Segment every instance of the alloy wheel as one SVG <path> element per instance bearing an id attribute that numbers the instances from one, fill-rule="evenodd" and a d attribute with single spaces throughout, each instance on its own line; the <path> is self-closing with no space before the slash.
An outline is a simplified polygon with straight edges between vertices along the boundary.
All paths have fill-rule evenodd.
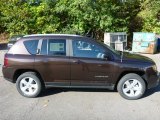
<path id="1" fill-rule="evenodd" d="M 124 83 L 122 89 L 123 92 L 126 96 L 131 97 L 135 97 L 141 94 L 142 92 L 142 86 L 140 82 L 136 79 L 130 79 L 125 82 Z"/>
<path id="2" fill-rule="evenodd" d="M 20 82 L 20 88 L 23 93 L 27 95 L 32 95 L 36 93 L 38 89 L 38 84 L 37 83 L 33 78 L 29 77 L 27 77 L 23 78 Z"/>

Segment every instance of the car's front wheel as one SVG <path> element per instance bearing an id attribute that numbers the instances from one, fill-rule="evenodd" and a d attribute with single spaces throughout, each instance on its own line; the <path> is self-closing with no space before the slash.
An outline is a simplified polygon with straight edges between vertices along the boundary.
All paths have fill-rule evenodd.
<path id="1" fill-rule="evenodd" d="M 22 74 L 18 77 L 18 78 L 16 82 L 16 86 L 18 91 L 21 95 L 27 97 L 32 97 L 30 98 L 35 97 L 36 97 L 40 94 L 42 87 L 40 79 L 38 78 L 34 72 L 26 72 Z"/>
<path id="2" fill-rule="evenodd" d="M 146 85 L 144 81 L 139 75 L 132 73 L 128 74 L 127 74 L 121 78 L 117 86 L 117 89 L 121 96 L 124 98 L 131 100 L 133 100 L 141 98 L 144 94 L 146 89 Z"/>

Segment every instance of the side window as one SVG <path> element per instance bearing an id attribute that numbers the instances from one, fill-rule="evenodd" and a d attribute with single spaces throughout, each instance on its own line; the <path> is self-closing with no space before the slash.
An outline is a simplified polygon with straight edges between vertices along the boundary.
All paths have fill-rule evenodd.
<path id="1" fill-rule="evenodd" d="M 50 39 L 48 43 L 48 55 L 62 56 L 66 56 L 66 40 L 58 39 Z"/>
<path id="2" fill-rule="evenodd" d="M 94 43 L 83 40 L 74 40 L 72 41 L 73 49 L 73 56 L 75 57 L 79 57 L 94 58 L 104 58 L 104 56 L 105 50 L 101 48 L 101 47 Z"/>
<path id="3" fill-rule="evenodd" d="M 47 44 L 48 40 L 43 40 L 41 48 L 41 50 L 40 54 L 43 55 L 47 55 Z"/>
<path id="4" fill-rule="evenodd" d="M 24 44 L 27 50 L 30 54 L 36 54 L 37 50 L 37 48 L 39 40 L 27 40 L 29 41 L 24 41 Z"/>

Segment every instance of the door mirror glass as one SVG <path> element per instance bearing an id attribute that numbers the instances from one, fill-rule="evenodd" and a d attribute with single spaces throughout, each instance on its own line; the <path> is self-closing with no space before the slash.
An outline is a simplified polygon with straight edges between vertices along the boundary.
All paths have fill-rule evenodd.
<path id="1" fill-rule="evenodd" d="M 103 58 L 101 59 L 108 60 L 109 60 L 110 57 L 109 56 L 106 52 L 104 55 L 103 53 Z"/>

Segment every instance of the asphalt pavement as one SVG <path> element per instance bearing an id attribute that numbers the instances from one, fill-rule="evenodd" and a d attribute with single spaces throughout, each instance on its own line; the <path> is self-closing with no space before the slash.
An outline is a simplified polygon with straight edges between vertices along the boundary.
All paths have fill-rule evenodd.
<path id="1" fill-rule="evenodd" d="M 15 85 L 5 80 L 2 76 L 2 73 L 0 69 L 0 120 L 160 120 L 160 86 L 157 86 L 156 88 L 148 90 L 142 99 L 136 100 L 126 100 L 120 96 L 117 92 L 113 91 L 104 90 L 96 89 L 69 89 L 51 88 L 46 90 L 37 98 L 26 98 L 21 96 L 17 91 Z M 154 55 L 146 55 L 155 60 L 158 66 L 158 70 L 160 71 L 160 54 L 156 54 Z M 5 51 L 0 50 L 0 64 L 3 64 L 3 58 Z"/>

